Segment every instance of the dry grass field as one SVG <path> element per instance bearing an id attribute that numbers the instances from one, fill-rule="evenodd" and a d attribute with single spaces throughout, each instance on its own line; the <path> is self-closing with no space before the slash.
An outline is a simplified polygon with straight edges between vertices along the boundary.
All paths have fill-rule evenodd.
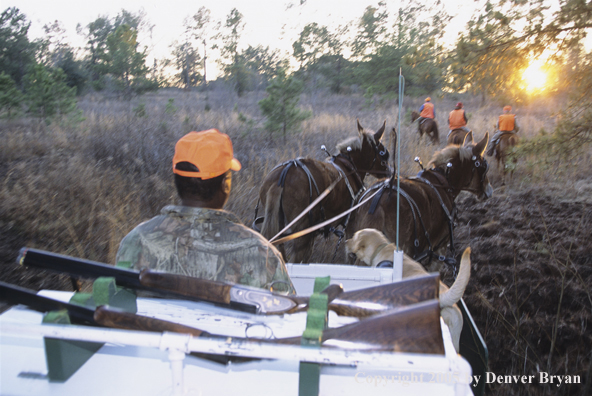
<path id="1" fill-rule="evenodd" d="M 170 168 L 175 141 L 189 131 L 216 128 L 230 135 L 243 169 L 234 175 L 232 195 L 227 207 L 249 225 L 253 222 L 260 180 L 278 163 L 298 156 L 327 157 L 319 148 L 323 143 L 332 152 L 337 142 L 356 134 L 356 117 L 365 127 L 376 130 L 386 119 L 388 132 L 398 123 L 398 104 L 393 100 L 368 106 L 362 96 L 304 95 L 300 105 L 314 114 L 303 124 L 302 131 L 286 136 L 271 136 L 263 128 L 264 121 L 257 105 L 264 93 L 251 93 L 241 98 L 224 91 L 209 92 L 207 102 L 212 110 L 206 111 L 205 93 L 165 90 L 127 102 L 87 95 L 78 104 L 85 118 L 81 124 L 65 123 L 47 125 L 32 120 L 0 121 L 0 234 L 1 280 L 32 288 L 71 289 L 68 278 L 19 269 L 14 262 L 20 247 L 27 246 L 104 262 L 113 263 L 120 239 L 137 224 L 157 214 L 162 206 L 176 201 Z M 494 197 L 482 203 L 464 192 L 457 200 L 459 212 L 455 233 L 458 253 L 468 246 L 472 246 L 472 276 L 465 299 L 489 348 L 491 371 L 499 375 L 529 375 L 542 371 L 554 375 L 580 376 L 582 385 L 529 385 L 489 384 L 486 393 L 498 395 L 583 395 L 590 391 L 592 348 L 592 243 L 592 178 L 589 173 L 592 157 L 589 148 L 586 154 L 568 163 L 558 162 L 542 166 L 538 157 L 519 158 L 513 179 L 504 187 L 494 161 L 490 160 L 489 176 L 494 188 Z M 409 125 L 409 113 L 419 107 L 425 98 L 405 98 L 401 131 L 401 175 L 414 175 L 420 170 L 413 159 L 420 155 L 425 165 L 435 150 L 445 146 L 447 115 L 457 101 L 462 100 L 477 140 L 492 130 L 503 104 L 456 96 L 435 99 L 441 144 L 436 147 L 418 139 L 416 124 Z M 556 103 L 541 101 L 528 105 L 513 107 L 521 122 L 521 139 L 529 140 L 541 132 L 554 130 Z M 338 238 L 317 239 L 312 262 L 331 262 Z M 342 243 L 334 261 L 345 263 Z M 442 268 L 445 281 L 451 282 L 449 270 Z M 392 136 L 385 136 L 386 147 L 392 148 Z"/>

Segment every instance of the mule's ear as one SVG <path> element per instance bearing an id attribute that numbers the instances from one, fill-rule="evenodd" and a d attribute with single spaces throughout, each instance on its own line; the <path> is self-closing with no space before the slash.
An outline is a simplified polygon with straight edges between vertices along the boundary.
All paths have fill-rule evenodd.
<path id="1" fill-rule="evenodd" d="M 474 139 L 472 131 L 469 131 L 465 136 L 463 143 L 463 147 L 467 147 L 473 144 L 474 143 Z"/>
<path id="2" fill-rule="evenodd" d="M 483 156 L 487 147 L 489 140 L 489 134 L 487 131 L 485 135 L 480 142 L 476 144 L 473 150 L 473 153 L 478 155 Z"/>
<path id="3" fill-rule="evenodd" d="M 386 120 L 385 120 L 382 127 L 377 131 L 374 135 L 375 142 L 379 142 L 381 139 L 384 133 L 386 125 Z"/>
<path id="4" fill-rule="evenodd" d="M 360 134 L 364 131 L 364 129 L 361 125 L 359 121 L 359 119 L 357 119 L 357 127 Z"/>

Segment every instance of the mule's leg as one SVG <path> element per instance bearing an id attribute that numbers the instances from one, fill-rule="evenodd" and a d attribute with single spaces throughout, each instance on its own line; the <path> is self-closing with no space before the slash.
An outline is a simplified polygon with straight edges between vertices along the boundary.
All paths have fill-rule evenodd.
<path id="1" fill-rule="evenodd" d="M 501 176 L 501 185 L 504 186 L 505 184 L 506 170 L 506 166 L 505 159 L 501 154 L 497 153 L 496 155 L 497 159 L 497 166 L 498 172 Z"/>
<path id="2" fill-rule="evenodd" d="M 286 253 L 285 244 L 279 244 L 281 245 L 277 245 L 276 247 L 282 256 L 282 257 L 284 260 L 284 262 L 287 262 L 288 258 Z"/>

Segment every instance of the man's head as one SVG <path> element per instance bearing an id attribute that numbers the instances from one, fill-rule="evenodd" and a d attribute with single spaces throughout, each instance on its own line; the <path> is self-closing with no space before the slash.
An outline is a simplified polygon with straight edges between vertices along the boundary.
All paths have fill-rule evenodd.
<path id="1" fill-rule="evenodd" d="M 509 113 L 512 109 L 512 107 L 508 105 L 506 105 L 505 107 L 504 105 L 503 112 L 505 113 Z"/>
<path id="2" fill-rule="evenodd" d="M 428 96 L 425 100 L 425 102 L 430 102 L 431 100 L 430 96 L 429 98 Z"/>
<path id="3" fill-rule="evenodd" d="M 456 105 L 456 109 L 462 109 L 463 107 L 463 106 L 462 102 L 458 102 Z"/>
<path id="4" fill-rule="evenodd" d="M 232 144 L 229 137 L 215 129 L 211 129 L 203 132 L 191 132 L 184 136 L 177 142 L 173 159 L 173 172 L 178 193 L 184 205 L 217 208 L 222 208 L 228 199 L 231 183 L 231 170 L 237 171 L 241 169 L 241 164 L 234 158 Z"/>

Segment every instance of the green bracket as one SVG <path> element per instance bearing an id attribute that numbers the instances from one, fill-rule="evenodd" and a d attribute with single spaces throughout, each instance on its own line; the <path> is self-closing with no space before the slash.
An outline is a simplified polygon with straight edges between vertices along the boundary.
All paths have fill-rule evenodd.
<path id="1" fill-rule="evenodd" d="M 65 382 L 96 352 L 105 344 L 83 341 L 75 341 L 51 338 L 46 337 L 44 341 L 49 381 L 54 382 Z M 102 277 L 95 280 L 92 293 L 75 293 L 71 299 L 70 303 L 86 306 L 93 309 L 101 305 L 108 305 L 120 308 L 128 312 L 137 313 L 136 294 L 132 291 L 117 287 L 114 278 Z M 66 310 L 49 312 L 44 316 L 43 323 L 52 324 L 72 324 Z"/>
<path id="2" fill-rule="evenodd" d="M 99 277 L 94 281 L 92 295 L 85 293 L 76 293 L 73 297 L 70 302 L 80 304 L 94 309 L 95 308 L 102 305 L 107 305 L 119 308 L 132 313 L 137 313 L 137 306 L 136 295 L 134 291 L 116 286 L 115 278 L 109 277 Z"/>
<path id="3" fill-rule="evenodd" d="M 306 327 L 301 340 L 301 346 L 311 348 L 321 348 L 323 330 L 327 327 L 328 295 L 319 293 L 326 288 L 330 282 L 329 276 L 321 278 L 315 278 L 314 292 L 310 297 L 308 310 Z M 321 365 L 314 363 L 300 362 L 299 391 L 299 396 L 318 396 L 320 387 L 320 373 Z"/>
<path id="4" fill-rule="evenodd" d="M 64 382 L 70 378 L 89 358 L 103 346 L 103 343 L 97 343 L 82 341 L 65 340 L 45 337 L 44 341 L 48 371 L 48 375 L 50 382 Z M 43 323 L 48 324 L 71 324 L 68 314 L 66 310 L 49 312 L 43 317 Z"/>

